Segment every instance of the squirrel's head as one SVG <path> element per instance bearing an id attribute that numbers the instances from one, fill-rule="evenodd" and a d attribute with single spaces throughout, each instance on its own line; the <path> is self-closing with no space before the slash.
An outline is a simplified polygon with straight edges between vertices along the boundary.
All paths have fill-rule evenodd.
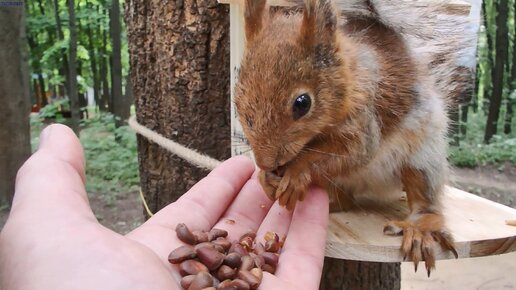
<path id="1" fill-rule="evenodd" d="M 305 0 L 302 13 L 288 15 L 278 12 L 271 16 L 265 0 L 245 0 L 245 22 L 246 48 L 241 64 L 238 83 L 235 90 L 235 101 L 241 124 L 255 155 L 258 166 L 264 170 L 274 170 L 292 160 L 301 152 L 309 149 L 309 143 L 314 141 L 321 134 L 345 118 L 347 109 L 346 98 L 349 80 L 349 65 L 343 57 L 342 39 L 338 32 L 338 15 L 330 0 Z"/>

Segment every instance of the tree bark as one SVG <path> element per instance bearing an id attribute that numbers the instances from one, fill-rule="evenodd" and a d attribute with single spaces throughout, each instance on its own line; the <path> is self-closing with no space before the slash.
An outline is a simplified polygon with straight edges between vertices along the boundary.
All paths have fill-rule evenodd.
<path id="1" fill-rule="evenodd" d="M 460 107 L 461 114 L 460 127 L 460 134 L 462 139 L 464 139 L 467 133 L 467 129 L 468 115 L 470 104 L 465 104 Z"/>
<path id="2" fill-rule="evenodd" d="M 123 122 L 129 118 L 130 110 L 130 104 L 126 99 L 122 92 L 122 75 L 121 52 L 121 38 L 120 15 L 120 6 L 118 0 L 112 0 L 112 4 L 110 14 L 110 28 L 112 43 L 112 63 L 111 67 L 112 79 L 112 108 L 113 114 L 117 117 L 116 122 L 117 127 L 123 125 Z"/>
<path id="3" fill-rule="evenodd" d="M 100 86 L 97 68 L 97 57 L 96 48 L 93 42 L 94 37 L 93 32 L 90 25 L 89 24 L 86 30 L 86 31 L 88 38 L 88 48 L 90 60 L 90 67 L 92 75 L 93 83 L 93 92 L 96 105 L 99 106 L 101 104 L 99 92 L 100 90 Z"/>
<path id="4" fill-rule="evenodd" d="M 197 1 L 193 0 L 160 2 L 156 1 L 134 0 L 126 3 L 126 18 L 130 54 L 131 78 L 138 122 L 166 137 L 220 160 L 230 157 L 230 123 L 229 18 L 227 5 L 218 5 L 216 0 Z M 155 212 L 178 198 L 208 172 L 198 169 L 160 147 L 139 136 L 138 140 L 141 186 L 151 210 Z"/>
<path id="5" fill-rule="evenodd" d="M 30 109 L 29 90 L 30 85 L 28 76 L 27 57 L 25 46 L 25 32 L 24 9 L 20 6 L 0 6 L 0 100 L 1 104 L 0 111 L 0 205 L 10 205 L 14 192 L 15 177 L 18 169 L 31 152 L 29 118 Z"/>
<path id="6" fill-rule="evenodd" d="M 512 48 L 512 60 L 511 73 L 509 81 L 509 92 L 511 93 L 516 90 L 516 35 L 513 35 Z M 508 100 L 507 98 L 506 111 L 504 129 L 504 134 L 511 134 L 512 130 L 513 106 L 516 105 L 516 100 L 509 98 Z M 514 10 L 516 13 L 516 1 L 513 1 L 514 6 Z M 516 22 L 516 16 L 514 20 Z"/>
<path id="7" fill-rule="evenodd" d="M 48 101 L 46 95 L 46 90 L 45 81 L 43 77 L 42 73 L 38 73 L 38 80 L 41 97 L 41 100 L 37 100 L 39 101 L 38 104 L 40 107 L 41 108 L 47 105 L 48 103 Z"/>
<path id="8" fill-rule="evenodd" d="M 400 289 L 401 272 L 400 267 L 400 263 L 378 263 L 342 260 L 326 257 L 324 265 L 323 274 L 320 287 L 321 290 L 352 290 L 369 289 L 380 290 L 385 289 L 387 290 Z"/>
<path id="9" fill-rule="evenodd" d="M 102 32 L 102 43 L 100 57 L 101 57 L 100 70 L 100 77 L 102 85 L 102 92 L 101 103 L 99 107 L 101 111 L 105 112 L 110 110 L 110 104 L 109 100 L 110 98 L 110 94 L 108 78 L 108 74 L 107 47 L 107 37 L 106 32 L 104 29 Z"/>
<path id="10" fill-rule="evenodd" d="M 503 0 L 498 2 L 497 8 L 496 27 L 497 25 L 496 34 L 496 52 L 495 63 L 492 75 L 493 88 L 489 106 L 489 111 L 487 119 L 484 141 L 485 143 L 489 143 L 490 139 L 497 133 L 497 127 L 504 86 L 504 74 L 505 70 L 504 66 L 508 56 L 508 29 L 507 25 L 508 13 L 508 0 Z"/>
<path id="11" fill-rule="evenodd" d="M 54 15 L 56 23 L 56 31 L 57 37 L 60 41 L 64 39 L 64 35 L 61 24 L 61 20 L 59 14 L 59 5 L 58 0 L 54 0 L 53 3 Z M 65 84 L 64 86 L 66 90 L 66 93 L 62 95 L 64 95 L 68 93 L 69 87 L 68 88 L 69 82 L 69 75 L 67 71 L 69 67 L 68 60 L 66 53 L 64 53 L 63 58 L 63 62 L 62 66 L 59 70 L 61 75 L 65 77 Z"/>
<path id="12" fill-rule="evenodd" d="M 494 47 L 492 38 L 493 38 L 490 32 L 490 28 L 491 26 L 488 20 L 487 14 L 493 11 L 488 11 L 486 1 L 482 1 L 482 5 L 481 12 L 483 16 L 483 21 L 485 26 L 485 30 L 487 43 L 487 56 L 486 63 L 487 67 L 486 70 L 493 70 L 493 55 Z M 492 88 L 492 82 L 484 82 L 483 102 L 482 107 L 484 112 L 487 114 L 487 109 L 489 105 L 491 96 Z M 507 1 L 503 0 L 501 1 Z"/>
<path id="13" fill-rule="evenodd" d="M 75 0 L 68 0 L 69 24 L 70 37 L 69 42 L 69 66 L 68 70 L 69 74 L 69 82 L 68 84 L 71 114 L 71 127 L 78 136 L 80 132 L 79 124 L 81 117 L 79 98 L 77 88 L 77 35 L 75 15 Z"/>

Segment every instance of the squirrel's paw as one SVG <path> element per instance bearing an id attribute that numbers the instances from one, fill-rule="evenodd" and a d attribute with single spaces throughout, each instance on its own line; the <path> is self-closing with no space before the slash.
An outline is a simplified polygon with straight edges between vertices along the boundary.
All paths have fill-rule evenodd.
<path id="1" fill-rule="evenodd" d="M 278 187 L 282 178 L 274 173 L 269 171 L 263 171 L 263 170 L 259 172 L 258 178 L 260 183 L 266 194 L 272 201 L 276 201 L 276 197 L 275 194 Z"/>
<path id="2" fill-rule="evenodd" d="M 307 190 L 311 182 L 311 176 L 309 170 L 296 170 L 295 167 L 289 167 L 285 172 L 276 191 L 275 197 L 279 200 L 279 205 L 284 206 L 289 210 L 293 210 L 297 201 L 303 201 Z"/>
<path id="3" fill-rule="evenodd" d="M 455 258 L 459 258 L 454 246 L 453 238 L 444 225 L 444 219 L 441 214 L 429 214 L 414 215 L 403 221 L 390 221 L 384 228 L 384 234 L 391 235 L 399 235 L 403 234 L 403 241 L 400 249 L 404 259 L 409 258 L 413 261 L 415 267 L 415 271 L 417 271 L 419 261 L 424 261 L 428 276 L 435 267 L 435 253 L 439 250 L 438 247 L 445 251 L 450 251 L 454 254 Z"/>

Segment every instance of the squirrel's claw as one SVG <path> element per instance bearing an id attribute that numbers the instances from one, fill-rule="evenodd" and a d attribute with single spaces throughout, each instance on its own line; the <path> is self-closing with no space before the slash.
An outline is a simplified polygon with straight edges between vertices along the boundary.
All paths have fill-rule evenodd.
<path id="1" fill-rule="evenodd" d="M 451 251 L 457 259 L 458 255 L 453 245 L 454 243 L 451 234 L 444 228 L 442 215 L 436 214 L 423 214 L 415 221 L 411 220 L 399 221 L 390 221 L 384 228 L 384 233 L 388 235 L 395 235 L 404 234 L 400 251 L 404 258 L 408 257 L 413 261 L 415 270 L 417 271 L 419 262 L 424 261 L 428 277 L 435 266 L 435 254 L 439 247 L 446 251 Z"/>
<path id="2" fill-rule="evenodd" d="M 279 200 L 279 204 L 286 207 L 289 210 L 294 210 L 297 201 L 302 201 L 307 190 L 311 182 L 310 172 L 304 168 L 300 166 L 298 167 L 292 166 L 287 168 L 283 176 L 277 189 L 275 197 Z M 296 168 L 301 168 L 301 170 L 297 172 Z"/>
<path id="3" fill-rule="evenodd" d="M 276 194 L 276 192 L 282 178 L 269 171 L 262 171 L 264 170 L 260 171 L 258 177 L 259 181 L 263 188 L 265 193 L 270 200 L 274 201 L 277 199 Z"/>

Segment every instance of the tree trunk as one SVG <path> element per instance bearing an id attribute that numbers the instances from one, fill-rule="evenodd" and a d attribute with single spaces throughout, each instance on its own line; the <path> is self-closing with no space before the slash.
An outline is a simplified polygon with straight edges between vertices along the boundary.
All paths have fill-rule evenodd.
<path id="1" fill-rule="evenodd" d="M 385 289 L 387 290 L 400 289 L 401 272 L 400 267 L 400 263 L 378 263 L 342 260 L 326 257 L 324 265 L 323 274 L 320 287 L 321 290 L 351 290 L 368 289 L 380 290 Z"/>
<path id="2" fill-rule="evenodd" d="M 516 90 L 516 35 L 513 35 L 512 58 L 512 62 L 511 73 L 509 81 L 509 92 L 512 93 Z M 513 106 L 516 105 L 516 100 L 509 98 L 506 105 L 506 112 L 504 128 L 504 134 L 510 134 L 512 131 Z M 516 1 L 513 1 L 514 6 L 514 10 L 516 13 Z M 514 21 L 516 21 L 516 16 L 514 16 Z"/>
<path id="3" fill-rule="evenodd" d="M 116 127 L 123 125 L 123 122 L 129 118 L 130 104 L 122 93 L 122 76 L 121 53 L 121 38 L 120 15 L 120 8 L 118 0 L 112 0 L 112 3 L 110 15 L 110 28 L 112 43 L 112 63 L 111 67 L 112 79 L 112 111 L 117 118 L 116 121 Z"/>
<path id="4" fill-rule="evenodd" d="M 482 4 L 481 12 L 483 16 L 483 20 L 485 27 L 485 31 L 487 43 L 487 56 L 486 61 L 487 71 L 493 70 L 493 55 L 494 47 L 492 38 L 493 38 L 490 32 L 490 28 L 492 24 L 489 23 L 487 15 L 493 11 L 488 11 L 486 1 L 484 0 Z M 483 102 L 482 107 L 483 111 L 487 114 L 487 109 L 489 106 L 491 96 L 492 88 L 492 82 L 484 82 Z M 503 0 L 501 1 L 507 1 Z"/>
<path id="5" fill-rule="evenodd" d="M 229 15 L 227 6 L 218 4 L 216 0 L 197 1 L 193 0 L 160 2 L 156 1 L 135 0 L 126 2 L 126 18 L 129 45 L 132 83 L 138 121 L 146 127 L 180 143 L 220 160 L 230 157 L 230 126 Z M 139 136 L 138 140 L 141 186 L 151 210 L 155 212 L 175 200 L 206 174 L 204 170 L 198 169 L 155 144 Z"/>
<path id="6" fill-rule="evenodd" d="M 485 144 L 489 142 L 493 135 L 497 134 L 497 127 L 504 85 L 504 74 L 505 70 L 504 66 L 508 56 L 508 29 L 507 25 L 508 13 L 508 0 L 502 0 L 498 2 L 497 8 L 496 27 L 497 25 L 496 34 L 496 52 L 495 63 L 492 75 L 492 80 L 493 86 L 492 95 L 490 99 L 489 110 L 486 126 L 484 140 Z"/>
<path id="7" fill-rule="evenodd" d="M 38 104 L 40 107 L 41 108 L 47 105 L 48 103 L 47 97 L 46 96 L 46 92 L 45 81 L 43 77 L 42 73 L 38 73 L 38 80 L 41 97 L 41 99 Z"/>
<path id="8" fill-rule="evenodd" d="M 102 43 L 100 57 L 101 55 L 100 73 L 100 77 L 102 84 L 102 92 L 101 105 L 99 105 L 101 111 L 105 112 L 110 110 L 110 102 L 109 104 L 110 94 L 108 78 L 107 55 L 107 37 L 105 29 L 102 33 Z"/>
<path id="9" fill-rule="evenodd" d="M 101 104 L 100 99 L 99 93 L 100 87 L 98 74 L 97 69 L 97 61 L 96 59 L 97 55 L 95 51 L 96 50 L 95 46 L 93 42 L 94 37 L 93 35 L 93 31 L 89 25 L 88 26 L 86 30 L 86 31 L 88 38 L 88 48 L 90 60 L 90 67 L 92 75 L 93 83 L 93 92 L 96 105 L 100 107 Z"/>
<path id="10" fill-rule="evenodd" d="M 463 105 L 462 105 L 460 109 L 461 112 L 460 129 L 461 138 L 464 139 L 467 133 L 467 132 L 468 112 L 471 105 L 467 104 Z"/>
<path id="11" fill-rule="evenodd" d="M 481 72 L 481 62 L 480 60 L 476 62 L 475 76 L 475 80 L 474 84 L 473 95 L 470 105 L 471 106 L 474 113 L 476 113 L 478 109 L 479 103 L 480 88 Z M 477 59 L 478 57 L 479 52 L 477 49 Z"/>
<path id="12" fill-rule="evenodd" d="M 68 0 L 69 24 L 70 37 L 69 42 L 69 66 L 68 70 L 69 74 L 69 94 L 71 114 L 71 127 L 75 133 L 79 136 L 80 131 L 79 124 L 81 117 L 79 98 L 77 88 L 77 33 L 75 19 L 75 0 Z"/>
<path id="13" fill-rule="evenodd" d="M 80 118 L 80 120 L 84 119 L 88 119 L 88 112 L 87 108 L 88 104 L 87 92 L 81 92 L 77 90 L 78 95 Z M 83 72 L 82 66 L 83 62 L 79 59 L 78 58 L 77 63 L 76 75 L 82 75 L 82 70 Z M 81 31 L 81 26 L 79 25 L 77 31 Z"/>
<path id="14" fill-rule="evenodd" d="M 24 10 L 22 6 L 0 6 L 0 132 L 0 205 L 10 205 L 14 192 L 15 177 L 18 169 L 25 160 L 31 154 L 30 139 L 29 116 L 30 111 L 29 90 L 30 85 L 28 76 L 27 57 L 25 46 L 25 31 Z"/>

